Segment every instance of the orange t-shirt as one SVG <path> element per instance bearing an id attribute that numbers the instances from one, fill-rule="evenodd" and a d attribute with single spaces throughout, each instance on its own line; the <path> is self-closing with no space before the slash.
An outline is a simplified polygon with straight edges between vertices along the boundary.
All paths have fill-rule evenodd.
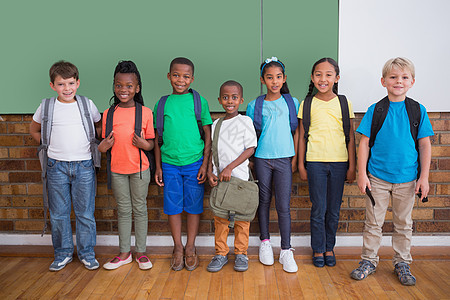
<path id="1" fill-rule="evenodd" d="M 140 171 L 139 149 L 131 144 L 134 135 L 135 117 L 135 107 L 125 108 L 117 106 L 113 118 L 113 135 L 115 140 L 112 148 L 111 149 L 111 171 L 115 173 L 124 174 L 132 174 Z M 142 106 L 142 125 L 143 137 L 146 139 L 151 139 L 155 137 L 152 112 L 149 108 Z M 142 163 L 142 171 L 149 169 L 149 163 L 146 156 L 143 152 L 141 155 Z M 107 109 L 103 114 L 102 127 L 102 135 L 105 139 Z"/>

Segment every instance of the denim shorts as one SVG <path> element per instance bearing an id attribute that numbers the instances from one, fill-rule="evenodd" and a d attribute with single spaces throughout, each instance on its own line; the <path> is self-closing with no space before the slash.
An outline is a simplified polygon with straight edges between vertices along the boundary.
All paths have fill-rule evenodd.
<path id="1" fill-rule="evenodd" d="M 198 173 L 204 159 L 202 158 L 194 163 L 183 166 L 177 166 L 165 163 L 162 163 L 162 167 L 164 184 L 164 213 L 168 215 L 175 215 L 185 211 L 191 214 L 201 214 L 203 211 L 204 183 L 199 185 L 197 177 Z"/>

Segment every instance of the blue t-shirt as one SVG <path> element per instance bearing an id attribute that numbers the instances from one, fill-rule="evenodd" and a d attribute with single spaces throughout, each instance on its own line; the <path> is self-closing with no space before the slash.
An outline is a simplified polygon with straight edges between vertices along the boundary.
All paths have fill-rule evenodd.
<path id="1" fill-rule="evenodd" d="M 376 136 L 373 147 L 371 149 L 371 155 L 368 164 L 368 171 L 374 176 L 390 183 L 403 183 L 412 181 L 417 178 L 418 158 L 418 154 L 415 148 L 415 144 L 411 134 L 409 120 L 405 105 L 405 100 L 400 102 L 390 102 L 389 109 L 385 120 L 380 130 Z M 425 107 L 420 104 L 421 116 L 421 120 L 418 132 L 418 139 L 434 135 Z M 371 126 L 375 103 L 369 107 L 358 128 L 357 132 L 370 138 Z"/>
<path id="2" fill-rule="evenodd" d="M 258 145 L 254 157 L 266 159 L 272 159 L 290 157 L 295 156 L 295 151 L 294 144 L 291 132 L 289 114 L 289 109 L 285 99 L 282 95 L 279 99 L 272 101 L 268 101 L 264 100 L 262 112 L 262 126 L 261 135 L 258 141 Z M 254 100 L 248 104 L 246 114 L 248 116 L 253 120 L 256 100 Z M 293 98 L 297 114 L 299 107 L 299 101 L 295 98 Z"/>

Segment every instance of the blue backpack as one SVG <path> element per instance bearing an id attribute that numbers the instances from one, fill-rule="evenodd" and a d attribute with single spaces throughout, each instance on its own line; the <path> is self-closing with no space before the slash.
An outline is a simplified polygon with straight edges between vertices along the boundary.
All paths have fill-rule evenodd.
<path id="1" fill-rule="evenodd" d="M 167 95 L 160 98 L 157 108 L 156 125 L 158 136 L 158 145 L 161 147 L 163 144 L 164 119 L 164 110 L 165 104 L 169 95 Z M 202 124 L 201 115 L 201 99 L 199 93 L 193 89 L 189 89 L 189 92 L 193 94 L 195 115 L 200 134 L 203 141 L 204 139 L 204 132 Z"/>
<path id="2" fill-rule="evenodd" d="M 258 140 L 260 136 L 262 131 L 262 113 L 264 101 L 266 95 L 260 95 L 255 101 L 255 105 L 253 122 Z M 292 135 L 294 135 L 298 125 L 297 113 L 296 109 L 295 104 L 291 95 L 289 94 L 282 94 L 282 95 L 286 102 L 288 106 L 291 131 Z"/>

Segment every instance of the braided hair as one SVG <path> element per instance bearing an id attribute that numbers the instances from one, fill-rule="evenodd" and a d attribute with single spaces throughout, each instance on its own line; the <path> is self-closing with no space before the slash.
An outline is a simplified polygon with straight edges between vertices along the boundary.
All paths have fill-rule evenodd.
<path id="1" fill-rule="evenodd" d="M 277 67 L 281 69 L 284 77 L 285 75 L 285 65 L 279 60 L 275 61 L 272 61 L 268 63 L 264 62 L 261 64 L 260 69 L 261 77 L 264 78 L 264 74 L 266 73 L 266 69 L 269 67 Z M 280 90 L 280 93 L 283 94 L 289 94 L 290 92 L 288 86 L 287 81 L 285 81 Z"/>
<path id="2" fill-rule="evenodd" d="M 140 88 L 139 92 L 135 93 L 133 100 L 139 103 L 144 106 L 144 103 L 142 95 L 142 84 L 140 74 L 137 68 L 137 67 L 133 61 L 120 61 L 117 65 L 114 72 L 114 77 L 119 73 L 131 73 L 135 74 L 138 81 L 138 84 Z M 110 98 L 110 104 L 112 99 L 114 99 L 114 101 L 113 105 L 116 106 L 121 102 L 115 94 Z"/>
<path id="3" fill-rule="evenodd" d="M 313 66 L 311 71 L 311 75 L 313 75 L 315 70 L 316 66 L 321 63 L 326 62 L 330 63 L 334 68 L 337 76 L 340 74 L 340 70 L 338 65 L 336 61 L 334 59 L 327 57 L 325 58 L 319 59 L 319 60 L 315 62 Z M 313 82 L 311 79 L 309 86 L 308 92 L 306 96 L 308 96 L 307 97 L 312 95 L 315 87 Z M 337 95 L 338 93 L 338 83 L 334 83 L 332 91 L 333 91 L 333 93 Z"/>

